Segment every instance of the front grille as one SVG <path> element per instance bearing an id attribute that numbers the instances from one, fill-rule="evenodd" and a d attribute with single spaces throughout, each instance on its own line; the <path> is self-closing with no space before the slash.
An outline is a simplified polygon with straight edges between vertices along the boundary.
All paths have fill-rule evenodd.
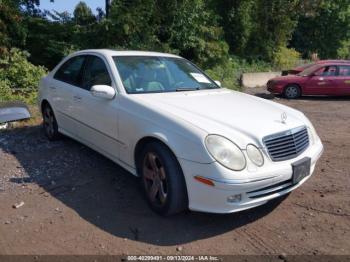
<path id="1" fill-rule="evenodd" d="M 281 161 L 291 159 L 296 157 L 306 150 L 309 145 L 309 137 L 307 127 L 303 126 L 288 131 L 268 136 L 263 138 L 263 142 L 266 147 L 268 152 L 270 156 L 273 161 Z"/>

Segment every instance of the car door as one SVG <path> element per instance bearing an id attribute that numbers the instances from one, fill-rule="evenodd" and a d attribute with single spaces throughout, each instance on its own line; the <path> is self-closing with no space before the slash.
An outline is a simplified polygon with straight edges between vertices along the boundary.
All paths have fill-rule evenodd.
<path id="1" fill-rule="evenodd" d="M 337 81 L 336 83 L 335 78 L 337 74 L 337 66 L 333 65 L 328 65 L 320 68 L 310 76 L 306 84 L 305 88 L 304 93 L 308 95 L 333 95 L 336 91 Z"/>
<path id="2" fill-rule="evenodd" d="M 112 79 L 108 65 L 102 57 L 91 55 L 89 55 L 85 63 L 82 76 L 81 88 L 75 90 L 73 111 L 74 117 L 77 120 L 79 127 L 78 137 L 85 143 L 93 146 L 102 153 L 113 158 L 118 158 L 120 144 L 118 140 L 118 128 L 117 124 L 118 114 L 116 98 L 110 100 L 96 97 L 90 92 L 91 87 L 95 85 L 107 85 L 115 87 L 115 85 Z"/>
<path id="3" fill-rule="evenodd" d="M 82 74 L 82 70 L 85 60 L 85 56 L 76 56 L 66 61 L 55 73 L 52 79 L 49 84 L 50 93 L 54 111 L 60 128 L 64 130 L 68 134 L 75 136 L 77 135 L 77 124 L 73 117 L 73 95 L 75 90 L 79 88 L 81 80 Z"/>
<path id="4" fill-rule="evenodd" d="M 337 90 L 335 94 L 336 95 L 350 95 L 350 65 L 338 65 L 338 74 L 336 78 L 337 86 Z"/>

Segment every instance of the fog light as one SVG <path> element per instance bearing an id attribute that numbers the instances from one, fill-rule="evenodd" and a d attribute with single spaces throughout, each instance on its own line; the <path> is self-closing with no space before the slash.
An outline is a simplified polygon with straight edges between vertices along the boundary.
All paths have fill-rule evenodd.
<path id="1" fill-rule="evenodd" d="M 235 203 L 240 202 L 242 198 L 241 194 L 235 194 L 237 195 L 232 195 L 228 197 L 227 196 L 227 201 L 231 203 Z"/>

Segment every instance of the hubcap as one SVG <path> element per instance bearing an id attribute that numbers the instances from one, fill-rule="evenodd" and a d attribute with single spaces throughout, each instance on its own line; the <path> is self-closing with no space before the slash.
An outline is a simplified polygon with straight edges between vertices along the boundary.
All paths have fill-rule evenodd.
<path id="1" fill-rule="evenodd" d="M 166 203 L 168 189 L 167 184 L 166 176 L 165 172 L 164 167 L 158 156 L 154 153 L 149 152 L 146 155 L 143 162 L 143 179 L 147 195 L 149 199 L 154 205 L 158 206 L 162 206 Z"/>
<path id="2" fill-rule="evenodd" d="M 44 111 L 44 123 L 45 129 L 47 133 L 49 136 L 53 136 L 54 134 L 54 117 L 53 113 L 51 109 L 47 107 Z"/>
<path id="3" fill-rule="evenodd" d="M 292 98 L 297 97 L 298 93 L 298 91 L 296 87 L 288 87 L 286 91 L 287 97 L 288 97 Z"/>

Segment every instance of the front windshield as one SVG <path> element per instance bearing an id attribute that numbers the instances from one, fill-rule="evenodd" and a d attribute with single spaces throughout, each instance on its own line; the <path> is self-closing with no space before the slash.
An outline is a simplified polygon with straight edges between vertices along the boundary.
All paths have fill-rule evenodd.
<path id="1" fill-rule="evenodd" d="M 146 56 L 115 56 L 113 58 L 127 93 L 131 94 L 144 93 L 169 92 L 184 91 L 191 91 L 203 89 L 220 88 L 212 80 L 187 60 L 181 58 Z"/>
<path id="2" fill-rule="evenodd" d="M 307 68 L 298 74 L 300 76 L 308 76 L 315 72 L 316 70 L 320 68 L 320 65 L 314 65 L 312 66 Z"/>

